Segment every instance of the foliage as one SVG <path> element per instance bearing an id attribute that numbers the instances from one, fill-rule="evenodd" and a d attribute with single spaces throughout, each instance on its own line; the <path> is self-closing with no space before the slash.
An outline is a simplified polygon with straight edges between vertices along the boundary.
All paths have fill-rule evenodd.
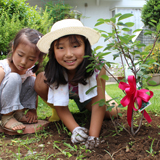
<path id="1" fill-rule="evenodd" d="M 28 3 L 24 3 L 27 1 L 25 0 L 1 0 L 0 3 L 0 52 L 4 54 L 7 54 L 9 50 L 9 45 L 10 41 L 14 38 L 15 34 L 21 29 L 27 27 L 31 28 L 36 29 L 42 33 L 43 34 L 45 34 L 50 28 L 52 23 L 52 19 L 49 19 L 49 13 L 45 10 L 47 10 L 46 8 L 43 12 L 41 9 L 37 10 L 37 6 L 33 7 L 30 7 Z"/>
<path id="2" fill-rule="evenodd" d="M 125 70 L 122 68 L 124 67 L 119 64 L 117 62 L 116 64 L 113 64 L 112 68 L 113 67 L 115 71 L 114 75 L 115 75 L 119 77 L 125 77 Z"/>
<path id="3" fill-rule="evenodd" d="M 149 26 L 149 28 L 152 28 L 154 23 L 155 27 L 159 22 L 160 8 L 160 1 L 158 0 L 146 0 L 146 4 L 143 6 L 142 11 L 142 16 L 141 14 L 142 22 L 146 25 L 144 26 Z"/>
<path id="4" fill-rule="evenodd" d="M 129 27 L 131 27 L 135 24 L 133 22 L 129 22 L 123 23 L 123 19 L 129 18 L 130 17 L 134 15 L 130 13 L 123 14 L 123 16 L 120 12 L 110 19 L 106 19 L 100 18 L 95 25 L 96 26 L 107 24 L 112 26 L 112 32 L 109 32 L 105 30 L 101 30 L 97 29 L 96 30 L 100 32 L 106 43 L 106 46 L 97 46 L 94 50 L 93 52 L 94 56 L 89 58 L 95 62 L 88 66 L 88 70 L 95 69 L 95 68 L 100 69 L 104 67 L 107 72 L 119 83 L 119 82 L 114 75 L 112 75 L 108 68 L 114 63 L 112 62 L 107 61 L 104 59 L 104 55 L 105 56 L 113 53 L 107 51 L 109 51 L 110 50 L 115 51 L 115 54 L 113 54 L 113 59 L 120 58 L 124 71 L 125 69 L 125 64 L 128 69 L 130 69 L 136 80 L 137 88 L 139 89 L 144 88 L 143 83 L 141 82 L 146 81 L 148 80 L 146 79 L 150 77 L 144 73 L 149 64 L 147 60 L 151 55 L 154 47 L 155 47 L 156 42 L 159 38 L 160 34 L 160 23 L 158 23 L 156 27 L 156 31 L 146 31 L 145 35 L 149 34 L 150 35 L 152 34 L 155 38 L 154 43 L 150 51 L 143 51 L 143 46 L 144 48 L 145 44 L 143 44 L 139 41 L 132 41 L 132 39 L 136 36 L 125 33 L 129 31 Z M 105 102 L 105 100 L 101 100 L 95 103 L 99 103 L 100 106 L 105 105 L 107 106 L 108 101 Z M 133 125 L 132 124 L 131 127 L 131 131 L 134 136 L 138 131 L 141 125 L 141 121 L 139 127 L 135 133 L 133 129 Z M 105 80 L 108 80 L 108 76 L 104 74 L 101 78 Z M 136 30 L 132 32 L 134 33 L 142 30 L 140 29 L 136 29 Z M 102 49 L 103 47 L 103 51 L 97 52 L 98 49 Z M 131 123 L 133 124 L 133 118 L 132 116 L 132 121 Z M 121 105 L 118 106 L 121 107 Z M 135 107 L 138 108 L 138 106 Z"/>
<path id="5" fill-rule="evenodd" d="M 71 10 L 73 8 L 68 4 L 63 4 L 65 3 L 61 0 L 56 1 L 58 2 L 53 1 L 49 1 L 48 3 L 48 0 L 45 4 L 45 8 L 47 8 L 47 12 L 50 14 L 50 18 L 53 18 L 53 23 L 54 23 L 60 20 L 68 18 L 75 18 L 75 16 L 78 16 L 77 19 L 80 19 L 80 15 Z"/>
<path id="6" fill-rule="evenodd" d="M 149 66 L 150 64 L 150 66 L 146 68 L 146 72 L 144 73 L 149 74 L 151 74 L 160 73 L 160 65 L 159 67 L 160 63 L 160 43 L 156 43 L 154 48 L 151 54 L 151 55 L 147 60 Z M 151 44 L 147 46 L 146 46 L 144 51 L 150 51 L 152 49 L 153 45 Z M 145 55 L 144 56 L 145 58 Z"/>
<path id="7" fill-rule="evenodd" d="M 142 47 L 146 46 L 139 41 L 134 41 L 133 43 L 132 38 L 136 37 L 134 36 L 136 35 L 130 35 L 122 32 L 128 31 L 129 27 L 131 27 L 135 24 L 133 22 L 129 22 L 123 23 L 122 20 L 127 18 L 133 16 L 133 14 L 127 13 L 123 15 L 119 13 L 110 19 L 99 19 L 95 26 L 102 25 L 100 24 L 105 24 L 112 25 L 112 31 L 111 33 L 106 31 L 95 29 L 98 30 L 101 34 L 101 36 L 105 38 L 106 43 L 109 39 L 111 43 L 107 43 L 105 47 L 102 52 L 100 52 L 95 55 L 96 59 L 95 62 L 98 63 L 103 59 L 104 60 L 103 56 L 107 54 L 111 54 L 111 52 L 105 52 L 108 50 L 113 50 L 117 52 L 113 55 L 114 61 L 116 58 L 120 58 L 123 69 L 125 69 L 125 65 L 131 70 L 133 74 L 136 78 L 137 83 L 141 83 L 142 79 L 146 79 L 145 70 L 149 65 L 147 60 L 151 55 L 156 42 L 158 40 L 160 33 L 160 24 L 157 25 L 157 31 L 148 31 L 144 34 L 147 35 L 147 34 L 151 35 L 151 34 L 155 36 L 155 40 L 151 50 L 147 51 L 143 51 Z M 111 62 L 106 61 L 105 64 L 109 67 L 111 66 Z M 138 32 L 136 31 L 141 31 L 141 29 L 136 29 L 133 33 Z M 94 48 L 95 52 L 101 47 Z M 102 64 L 101 67 L 103 66 Z M 106 69 L 108 72 L 107 68 Z"/>

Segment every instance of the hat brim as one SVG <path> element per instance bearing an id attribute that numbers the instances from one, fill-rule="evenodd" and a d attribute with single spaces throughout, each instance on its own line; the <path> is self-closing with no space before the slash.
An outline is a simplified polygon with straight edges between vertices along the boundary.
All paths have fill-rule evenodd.
<path id="1" fill-rule="evenodd" d="M 50 32 L 45 35 L 38 41 L 37 46 L 41 52 L 43 52 L 47 54 L 49 51 L 50 46 L 53 41 L 57 40 L 57 39 L 66 35 L 71 35 L 73 34 L 85 36 L 89 41 L 91 45 L 92 45 L 98 42 L 98 41 L 100 37 L 100 33 L 93 29 L 88 27 L 69 27 L 65 28 L 59 29 L 58 30 Z"/>

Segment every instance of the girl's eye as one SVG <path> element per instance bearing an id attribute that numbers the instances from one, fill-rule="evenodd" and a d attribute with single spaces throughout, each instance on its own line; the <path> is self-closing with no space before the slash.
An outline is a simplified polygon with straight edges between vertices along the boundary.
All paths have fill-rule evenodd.
<path id="1" fill-rule="evenodd" d="M 59 49 L 63 49 L 63 47 L 56 47 Z"/>
<path id="2" fill-rule="evenodd" d="M 73 44 L 73 48 L 76 48 L 80 46 L 79 44 L 75 43 Z"/>
<path id="3" fill-rule="evenodd" d="M 35 61 L 33 59 L 29 59 L 31 61 Z"/>
<path id="4" fill-rule="evenodd" d="M 21 53 L 20 55 L 19 53 L 18 56 L 22 57 Z"/>

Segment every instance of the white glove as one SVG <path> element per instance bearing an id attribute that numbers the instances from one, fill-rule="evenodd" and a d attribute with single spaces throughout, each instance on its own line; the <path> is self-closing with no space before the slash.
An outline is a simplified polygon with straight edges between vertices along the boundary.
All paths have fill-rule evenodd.
<path id="1" fill-rule="evenodd" d="M 72 132 L 71 141 L 73 144 L 76 143 L 78 143 L 86 141 L 86 140 L 88 137 L 88 129 L 87 129 L 83 127 L 76 127 Z"/>
<path id="2" fill-rule="evenodd" d="M 95 148 L 93 147 L 98 147 L 100 143 L 100 141 L 98 137 L 88 136 L 88 138 L 86 142 L 85 143 L 86 148 L 91 149 Z"/>

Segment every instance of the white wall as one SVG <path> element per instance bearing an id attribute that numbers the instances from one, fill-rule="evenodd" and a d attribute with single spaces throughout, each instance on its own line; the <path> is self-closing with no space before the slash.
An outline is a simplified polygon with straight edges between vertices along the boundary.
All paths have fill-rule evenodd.
<path id="1" fill-rule="evenodd" d="M 108 19 L 112 17 L 112 10 L 116 8 L 126 8 L 126 7 L 131 9 L 136 8 L 141 8 L 145 4 L 145 0 L 64 0 L 65 3 L 71 5 L 69 6 L 73 6 L 73 9 L 77 10 L 82 13 L 82 16 L 81 20 L 84 25 L 89 27 L 94 28 L 94 26 L 99 18 L 103 18 Z M 40 0 L 28 0 L 29 4 L 32 6 L 37 5 L 41 7 L 43 6 L 43 2 Z M 99 29 L 105 30 L 107 31 L 111 31 L 111 26 L 106 25 L 102 25 L 97 27 Z M 93 48 L 97 46 L 98 45 L 102 46 L 106 46 L 106 45 L 103 38 L 100 38 L 99 42 L 95 45 L 94 44 Z M 107 60 L 112 61 L 113 61 L 112 56 L 110 55 L 106 57 Z M 117 60 L 117 64 L 119 61 L 120 60 Z M 83 18 L 84 16 L 86 18 Z M 87 3 L 87 7 L 86 5 Z"/>

